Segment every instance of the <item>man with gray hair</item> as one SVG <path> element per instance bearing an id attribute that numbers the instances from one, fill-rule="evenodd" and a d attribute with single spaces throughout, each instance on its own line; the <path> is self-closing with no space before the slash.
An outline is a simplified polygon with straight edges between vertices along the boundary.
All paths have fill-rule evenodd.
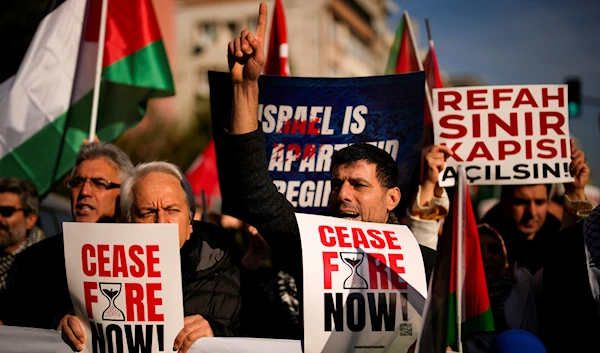
<path id="1" fill-rule="evenodd" d="M 240 271 L 233 263 L 232 240 L 226 231 L 211 223 L 193 220 L 195 211 L 194 195 L 191 186 L 180 169 L 176 165 L 166 162 L 150 162 L 138 165 L 130 176 L 121 184 L 121 210 L 123 218 L 128 222 L 143 223 L 178 223 L 184 305 L 184 326 L 173 344 L 173 349 L 185 353 L 196 340 L 202 337 L 227 336 L 236 336 L 239 328 L 240 294 Z M 76 348 L 83 348 L 86 337 L 78 318 L 72 317 L 62 330 Z"/>
<path id="2" fill-rule="evenodd" d="M 32 246 L 22 253 L 19 268 L 15 275 L 14 284 L 0 303 L 0 320 L 6 325 L 32 327 L 51 329 L 60 329 L 71 316 L 67 314 L 73 310 L 66 277 L 63 234 L 50 237 Z M 67 182 L 70 193 L 73 219 L 77 222 L 115 222 L 119 216 L 118 207 L 121 182 L 133 171 L 133 165 L 125 152 L 113 144 L 96 142 L 83 145 L 76 158 L 75 165 Z"/>
<path id="3" fill-rule="evenodd" d="M 20 254 L 27 248 L 45 238 L 43 232 L 36 224 L 38 219 L 39 209 L 39 196 L 36 188 L 31 182 L 13 177 L 0 177 L 0 297 L 9 288 L 12 283 L 14 277 L 14 273 L 19 262 Z"/>

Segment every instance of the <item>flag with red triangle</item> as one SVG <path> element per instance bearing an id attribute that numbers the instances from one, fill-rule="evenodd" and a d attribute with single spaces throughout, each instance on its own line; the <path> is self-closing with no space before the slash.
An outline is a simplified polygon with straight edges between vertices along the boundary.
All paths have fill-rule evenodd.
<path id="1" fill-rule="evenodd" d="M 429 89 L 430 97 L 432 97 L 432 90 L 435 88 L 443 88 L 443 84 L 440 73 L 436 54 L 433 40 L 429 40 L 429 50 L 423 63 L 423 66 L 426 74 L 426 78 L 427 88 Z M 426 105 L 425 110 L 424 124 L 429 127 L 433 127 L 432 117 L 430 107 L 427 103 Z"/>
<path id="2" fill-rule="evenodd" d="M 212 138 L 208 145 L 192 164 L 186 172 L 186 177 L 192 187 L 193 192 L 197 199 L 204 193 L 205 198 L 201 201 L 206 201 L 206 205 L 203 204 L 205 211 L 211 208 L 216 201 L 221 198 L 220 186 L 219 182 L 217 164 L 214 140 Z"/>
<path id="3" fill-rule="evenodd" d="M 40 23 L 16 74 L 0 84 L 0 169 L 2 173 L 31 181 L 43 195 L 71 169 L 83 140 L 89 137 L 97 59 L 100 48 L 103 48 L 98 114 L 96 132 L 100 140 L 108 142 L 115 140 L 128 128 L 137 123 L 145 113 L 146 102 L 151 98 L 174 95 L 174 86 L 168 60 L 151 0 L 108 1 L 107 7 L 104 43 L 99 43 L 102 0 L 65 0 L 48 14 Z"/>
<path id="4" fill-rule="evenodd" d="M 459 168 L 459 173 L 457 186 L 453 193 L 450 213 L 445 220 L 443 231 L 438 244 L 438 258 L 430 283 L 425 309 L 422 329 L 417 343 L 417 352 L 428 353 L 445 353 L 447 347 L 454 344 L 459 344 L 458 339 L 474 332 L 494 331 L 494 326 L 481 252 L 477 225 L 470 199 L 464 168 Z"/>
<path id="5" fill-rule="evenodd" d="M 290 71 L 288 57 L 288 48 L 286 22 L 283 6 L 281 0 L 276 0 L 275 3 L 269 41 L 269 45 L 265 65 L 263 71 L 265 75 L 290 76 Z"/>
<path id="6" fill-rule="evenodd" d="M 416 44 L 409 15 L 407 11 L 404 11 L 402 18 L 400 20 L 392 47 L 391 46 L 385 73 L 390 74 L 399 73 L 397 74 L 419 71 L 423 71 L 423 68 Z"/>

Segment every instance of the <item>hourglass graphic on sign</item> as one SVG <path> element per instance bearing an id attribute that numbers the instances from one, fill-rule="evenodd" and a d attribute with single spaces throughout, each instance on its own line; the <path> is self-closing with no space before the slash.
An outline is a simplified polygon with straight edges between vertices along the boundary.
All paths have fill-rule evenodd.
<path id="1" fill-rule="evenodd" d="M 340 256 L 344 263 L 348 265 L 351 270 L 351 274 L 345 279 L 344 284 L 344 289 L 368 289 L 368 285 L 366 280 L 358 273 L 358 267 L 362 264 L 364 257 L 364 253 L 340 252 Z"/>
<path id="2" fill-rule="evenodd" d="M 99 283 L 99 287 L 102 294 L 108 299 L 109 303 L 108 307 L 104 311 L 102 315 L 102 320 L 117 321 L 124 321 L 125 319 L 124 313 L 115 305 L 115 300 L 121 292 L 122 283 Z"/>

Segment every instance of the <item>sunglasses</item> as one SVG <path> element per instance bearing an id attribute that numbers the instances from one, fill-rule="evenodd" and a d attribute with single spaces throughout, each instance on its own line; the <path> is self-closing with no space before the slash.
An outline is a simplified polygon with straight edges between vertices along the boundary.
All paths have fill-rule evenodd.
<path id="1" fill-rule="evenodd" d="M 120 184 L 114 183 L 102 178 L 91 178 L 75 177 L 67 181 L 67 187 L 71 189 L 78 189 L 82 188 L 85 183 L 89 180 L 91 186 L 93 190 L 99 191 L 103 191 L 118 188 L 120 187 Z"/>
<path id="2" fill-rule="evenodd" d="M 24 210 L 25 209 L 12 206 L 0 206 L 0 215 L 7 218 L 12 216 L 14 212 L 19 211 L 23 211 L 24 213 Z"/>

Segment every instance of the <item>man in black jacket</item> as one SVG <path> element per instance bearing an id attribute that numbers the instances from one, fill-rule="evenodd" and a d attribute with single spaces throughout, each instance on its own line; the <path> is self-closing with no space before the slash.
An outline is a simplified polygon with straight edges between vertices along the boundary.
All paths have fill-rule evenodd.
<path id="1" fill-rule="evenodd" d="M 229 43 L 228 58 L 234 92 L 231 125 L 224 137 L 227 160 L 222 163 L 226 170 L 221 174 L 224 213 L 230 214 L 254 226 L 266 240 L 272 250 L 273 261 L 296 278 L 299 297 L 302 293 L 302 260 L 299 230 L 295 217 L 295 209 L 275 187 L 267 170 L 267 159 L 262 132 L 258 124 L 258 80 L 264 64 L 264 40 L 267 18 L 266 4 L 261 3 L 256 35 L 243 30 L 240 37 Z M 355 144 L 336 152 L 332 160 L 331 191 L 329 202 L 329 209 L 332 216 L 369 222 L 398 224 L 398 220 L 393 212 L 400 200 L 400 191 L 398 187 L 398 170 L 393 158 L 385 151 L 367 144 Z M 435 264 L 436 254 L 434 250 L 420 246 L 428 278 Z"/>
<path id="2" fill-rule="evenodd" d="M 0 303 L 0 319 L 5 325 L 54 329 L 60 328 L 70 315 L 65 315 L 73 310 L 66 277 L 63 234 L 58 234 L 47 238 L 33 245 L 22 252 L 18 268 L 14 275 L 14 285 L 6 293 Z M 107 143 L 89 143 L 82 146 L 78 154 L 67 185 L 70 190 L 72 215 L 75 222 L 115 222 L 118 216 L 118 206 L 120 191 L 120 183 L 133 171 L 133 165 L 128 155 L 115 145 Z"/>
<path id="3" fill-rule="evenodd" d="M 178 223 L 184 307 L 184 327 L 177 336 L 172 348 L 182 353 L 187 352 L 193 343 L 201 337 L 228 336 L 236 336 L 239 328 L 240 295 L 240 276 L 238 267 L 234 264 L 233 259 L 231 239 L 225 231 L 210 223 L 193 221 L 195 206 L 194 197 L 191 186 L 180 169 L 173 164 L 165 162 L 151 162 L 138 165 L 124 182 L 121 188 L 121 211 L 126 221 L 138 223 Z M 86 337 L 78 319 L 72 316 L 63 328 L 64 333 L 76 347 L 81 347 Z"/>

